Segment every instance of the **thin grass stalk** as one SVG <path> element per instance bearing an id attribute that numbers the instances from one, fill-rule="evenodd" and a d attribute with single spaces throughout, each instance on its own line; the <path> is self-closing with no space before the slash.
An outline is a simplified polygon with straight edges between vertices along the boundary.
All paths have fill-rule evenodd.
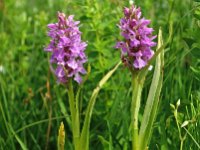
<path id="1" fill-rule="evenodd" d="M 50 89 L 49 76 L 50 78 L 50 69 L 48 72 L 48 77 L 46 85 L 47 88 L 46 99 L 48 101 L 49 107 L 47 108 L 48 112 L 48 118 L 49 118 L 47 131 L 46 135 L 46 139 L 45 150 L 48 150 L 49 140 L 50 135 L 51 131 L 52 122 L 51 117 L 52 119 L 52 99 Z"/>

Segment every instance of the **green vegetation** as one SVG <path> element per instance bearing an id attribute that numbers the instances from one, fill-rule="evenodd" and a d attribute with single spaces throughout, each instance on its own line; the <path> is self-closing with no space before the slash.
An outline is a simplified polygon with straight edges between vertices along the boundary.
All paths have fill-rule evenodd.
<path id="1" fill-rule="evenodd" d="M 67 14 L 75 14 L 75 20 L 80 20 L 83 40 L 88 42 L 88 46 L 86 51 L 91 69 L 88 79 L 80 92 L 81 104 L 83 108 L 81 115 L 84 117 L 87 104 L 92 92 L 103 76 L 117 64 L 120 60 L 120 52 L 113 48 L 117 40 L 121 38 L 119 29 L 116 25 L 122 16 L 122 8 L 129 5 L 129 1 L 115 0 L 37 0 L 33 1 L 19 0 L 0 0 L 0 149 L 5 150 L 25 149 L 38 150 L 48 149 L 53 150 L 57 148 L 57 142 L 58 130 L 62 121 L 65 127 L 65 149 L 69 150 L 72 149 L 72 138 L 71 127 L 69 124 L 69 106 L 68 102 L 67 91 L 64 86 L 57 84 L 55 78 L 49 70 L 49 55 L 43 51 L 44 47 L 48 44 L 49 40 L 47 36 L 47 24 L 52 22 L 57 22 L 56 17 L 57 11 L 61 11 Z M 164 43 L 169 42 L 165 49 L 165 56 L 164 79 L 156 120 L 153 127 L 154 129 L 149 147 L 150 150 L 165 150 L 169 149 L 178 150 L 182 146 L 182 150 L 198 150 L 200 146 L 200 58 L 200 0 L 161 0 L 147 0 L 145 1 L 135 0 L 135 4 L 141 7 L 144 17 L 152 20 L 151 26 L 155 29 L 157 35 L 160 26 L 163 30 L 163 39 Z M 131 149 L 130 123 L 131 91 L 131 73 L 121 65 L 108 81 L 104 84 L 96 100 L 90 127 L 90 150 L 127 150 Z M 149 86 L 153 75 L 153 71 L 149 71 L 142 95 L 141 114 L 145 106 L 144 100 L 147 99 Z M 139 114 L 139 126 L 142 120 Z M 73 88 L 77 89 L 77 84 L 75 83 Z M 82 124 L 84 120 L 80 120 Z"/>

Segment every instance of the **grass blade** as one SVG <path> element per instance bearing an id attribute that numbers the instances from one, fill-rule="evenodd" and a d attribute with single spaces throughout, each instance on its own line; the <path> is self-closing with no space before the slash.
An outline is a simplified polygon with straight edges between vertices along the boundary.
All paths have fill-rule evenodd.
<path id="1" fill-rule="evenodd" d="M 9 125 L 9 127 L 11 131 L 20 145 L 22 149 L 23 150 L 28 150 L 28 148 L 26 146 L 15 132 L 13 129 L 11 125 Z"/>

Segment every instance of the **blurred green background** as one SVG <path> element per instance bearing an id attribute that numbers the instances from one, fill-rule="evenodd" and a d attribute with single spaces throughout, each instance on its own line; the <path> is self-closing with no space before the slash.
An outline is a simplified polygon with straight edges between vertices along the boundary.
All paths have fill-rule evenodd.
<path id="1" fill-rule="evenodd" d="M 81 92 L 82 105 L 83 111 L 82 118 L 89 98 L 93 90 L 102 76 L 106 74 L 116 63 L 120 61 L 120 52 L 113 48 L 117 40 L 121 38 L 119 29 L 116 25 L 123 15 L 122 10 L 124 6 L 129 6 L 129 1 L 115 0 L 4 0 L 0 0 L 0 149 L 5 150 L 13 150 L 23 149 L 40 150 L 47 149 L 52 150 L 56 149 L 58 128 L 62 120 L 65 124 L 66 136 L 66 142 L 65 149 L 72 149 L 71 141 L 72 137 L 69 123 L 69 113 L 67 95 L 65 87 L 57 84 L 55 78 L 49 70 L 49 60 L 50 55 L 43 51 L 44 47 L 48 44 L 49 40 L 47 36 L 47 24 L 57 22 L 57 11 L 75 15 L 75 20 L 81 20 L 82 39 L 88 42 L 88 46 L 86 51 L 91 67 L 91 73 Z M 155 35 L 161 25 L 165 43 L 169 37 L 170 43 L 166 46 L 165 53 L 164 83 L 161 95 L 162 95 L 149 149 L 156 150 L 179 149 L 181 141 L 183 141 L 183 150 L 197 150 L 200 143 L 200 127 L 199 123 L 200 107 L 200 0 L 135 0 L 134 3 L 138 6 L 140 6 L 144 17 L 152 20 L 151 26 L 155 29 Z M 122 65 L 106 84 L 101 91 L 98 97 L 93 114 L 90 137 L 90 149 L 103 150 L 127 150 L 131 149 L 131 139 L 129 133 L 131 91 L 130 87 L 131 83 L 131 73 L 127 70 Z M 170 104 L 175 104 L 179 98 L 181 103 L 178 110 L 178 117 L 179 127 L 184 121 L 188 120 L 188 125 L 181 129 L 181 136 L 186 138 L 184 139 L 180 138 L 177 125 Z M 150 71 L 147 78 L 143 95 L 144 100 L 147 96 L 148 88 L 150 84 L 152 75 L 152 71 Z M 142 100 L 142 109 L 146 102 Z M 168 34 L 172 30 L 172 37 Z M 141 108 L 141 115 L 143 111 Z"/>

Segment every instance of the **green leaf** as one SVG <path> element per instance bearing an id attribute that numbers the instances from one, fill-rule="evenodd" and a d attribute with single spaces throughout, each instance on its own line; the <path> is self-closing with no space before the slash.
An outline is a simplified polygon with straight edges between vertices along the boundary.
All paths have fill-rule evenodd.
<path id="1" fill-rule="evenodd" d="M 140 150 L 145 150 L 149 141 L 150 141 L 150 135 L 151 137 L 153 123 L 155 119 L 156 114 L 159 101 L 159 98 L 162 86 L 163 76 L 164 57 L 164 50 L 162 36 L 162 31 L 160 28 L 158 38 L 158 44 L 157 51 L 159 50 L 161 51 L 156 58 L 156 63 L 154 73 L 147 100 L 144 112 L 140 130 L 139 133 L 139 140 Z M 161 50 L 159 49 L 162 48 Z"/>
<path id="2" fill-rule="evenodd" d="M 81 134 L 80 142 L 81 144 L 82 150 L 88 150 L 89 144 L 89 130 L 90 124 L 92 113 L 96 100 L 97 97 L 99 92 L 102 87 L 112 75 L 117 69 L 121 63 L 120 61 L 116 66 L 105 75 L 101 80 L 95 89 L 94 89 L 88 105 L 86 111 L 86 112 L 83 128 Z"/>

